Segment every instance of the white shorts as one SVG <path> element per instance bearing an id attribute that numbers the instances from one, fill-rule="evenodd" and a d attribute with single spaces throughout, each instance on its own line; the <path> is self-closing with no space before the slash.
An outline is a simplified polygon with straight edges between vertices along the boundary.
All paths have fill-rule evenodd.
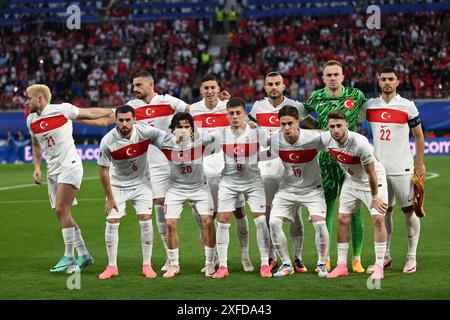
<path id="1" fill-rule="evenodd" d="M 321 188 L 314 189 L 302 190 L 295 193 L 285 189 L 280 189 L 276 194 L 273 201 L 270 216 L 282 217 L 294 222 L 294 214 L 296 214 L 299 205 L 304 205 L 308 209 L 309 215 L 309 220 L 311 220 L 311 216 L 313 215 L 321 217 L 325 219 L 326 217 L 326 203 L 323 189 Z"/>
<path id="2" fill-rule="evenodd" d="M 372 196 L 370 191 L 359 190 L 354 188 L 348 184 L 347 180 L 345 180 L 342 187 L 339 199 L 339 213 L 346 214 L 351 214 L 357 210 L 360 207 L 361 201 L 364 203 L 370 212 L 371 215 L 382 215 L 379 211 L 375 209 L 371 209 L 370 206 L 372 200 Z M 384 203 L 388 204 L 388 197 L 387 184 L 385 178 L 382 182 L 378 181 L 378 194 L 381 200 L 382 199 Z"/>
<path id="3" fill-rule="evenodd" d="M 279 186 L 281 182 L 281 177 L 278 178 L 266 177 L 263 176 L 262 178 L 264 185 L 265 194 L 266 200 L 266 206 L 268 207 L 272 206 L 272 203 L 276 194 L 279 189 Z"/>
<path id="4" fill-rule="evenodd" d="M 265 213 L 266 203 L 265 194 L 262 180 L 259 179 L 252 183 L 248 184 L 237 185 L 231 186 L 224 182 L 223 178 L 219 184 L 218 197 L 218 212 L 232 212 L 236 210 L 237 206 L 238 194 L 243 193 L 247 201 L 251 211 L 254 213 Z"/>
<path id="5" fill-rule="evenodd" d="M 169 183 L 170 169 L 169 165 L 164 165 L 155 167 L 150 166 L 149 168 L 151 185 L 153 195 L 153 199 L 164 198 L 167 192 Z"/>
<path id="6" fill-rule="evenodd" d="M 126 215 L 126 202 L 130 199 L 137 215 L 145 215 L 143 214 L 151 215 L 152 211 L 153 199 L 152 191 L 150 187 L 146 185 L 143 185 L 136 188 L 130 189 L 124 189 L 112 188 L 112 192 L 117 206 L 119 210 L 119 212 L 112 208 L 107 217 L 107 219 L 119 219 Z"/>
<path id="7" fill-rule="evenodd" d="M 79 190 L 82 182 L 83 174 L 83 167 L 80 161 L 80 163 L 70 168 L 65 170 L 59 174 L 47 176 L 47 180 L 48 194 L 51 207 L 55 209 L 56 205 L 56 201 L 57 185 L 60 184 L 68 184 L 74 187 Z M 77 205 L 78 203 L 75 197 L 73 201 L 72 205 Z"/>
<path id="8" fill-rule="evenodd" d="M 387 176 L 388 191 L 389 205 L 391 208 L 395 205 L 397 200 L 402 208 L 406 207 L 413 206 L 414 192 L 414 188 L 412 178 L 412 176 L 408 174 L 409 175 L 403 175 Z"/>
<path id="9" fill-rule="evenodd" d="M 221 178 L 222 177 L 208 177 L 207 179 L 209 187 L 210 187 L 211 193 L 213 199 L 214 205 L 214 211 L 217 212 L 218 208 L 218 200 L 217 202 L 218 195 L 218 191 Z M 242 194 L 238 194 L 238 199 L 236 204 L 236 208 L 241 208 L 245 206 L 245 196 Z"/>
<path id="10" fill-rule="evenodd" d="M 214 211 L 214 205 L 210 190 L 208 185 L 205 185 L 200 188 L 196 190 L 190 190 L 182 189 L 175 187 L 170 187 L 166 195 L 164 207 L 166 219 L 179 219 L 183 210 L 185 201 L 189 201 L 191 205 L 194 205 L 200 215 L 213 215 Z"/>

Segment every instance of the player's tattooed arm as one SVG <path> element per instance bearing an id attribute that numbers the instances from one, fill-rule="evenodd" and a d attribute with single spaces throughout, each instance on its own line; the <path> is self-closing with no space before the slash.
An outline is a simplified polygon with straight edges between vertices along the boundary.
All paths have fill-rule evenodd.
<path id="1" fill-rule="evenodd" d="M 42 157 L 42 150 L 40 145 L 37 139 L 33 136 L 32 138 L 32 142 L 33 160 L 34 166 L 33 179 L 35 184 L 41 184 L 41 169 L 40 169 Z"/>
<path id="2" fill-rule="evenodd" d="M 90 108 L 93 109 L 98 109 L 102 110 L 101 113 L 106 112 L 106 114 L 105 115 L 98 118 L 86 118 L 87 115 L 84 112 L 81 118 L 79 114 L 79 116 L 75 121 L 85 124 L 89 125 L 98 126 L 106 126 L 110 125 L 114 123 L 115 119 L 114 109 Z M 80 109 L 80 115 L 82 110 L 84 109 Z M 110 110 L 110 112 L 107 111 Z M 93 115 L 88 115 L 91 116 Z"/>

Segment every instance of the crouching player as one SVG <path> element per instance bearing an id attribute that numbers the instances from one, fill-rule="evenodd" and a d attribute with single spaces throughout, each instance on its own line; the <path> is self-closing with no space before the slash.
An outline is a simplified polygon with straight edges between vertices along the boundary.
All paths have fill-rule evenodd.
<path id="1" fill-rule="evenodd" d="M 117 259 L 120 219 L 126 215 L 126 201 L 131 200 L 139 220 L 141 232 L 141 244 L 143 256 L 142 274 L 148 278 L 155 278 L 157 275 L 152 268 L 151 261 L 154 233 L 151 218 L 153 194 L 151 190 L 147 157 L 147 152 L 149 144 L 161 137 L 166 136 L 165 132 L 152 127 L 136 124 L 135 108 L 125 105 L 116 109 L 116 126 L 103 137 L 100 144 L 100 152 L 98 160 L 100 179 L 106 194 L 106 201 L 104 211 L 107 217 L 105 236 L 106 247 L 108 258 L 108 267 L 99 275 L 99 279 L 108 279 L 118 275 Z"/>
<path id="2" fill-rule="evenodd" d="M 370 211 L 374 227 L 375 252 L 376 260 L 371 278 L 375 280 L 384 278 L 383 266 L 386 247 L 387 235 L 384 216 L 388 208 L 388 196 L 385 169 L 380 162 L 376 160 L 373 148 L 365 137 L 355 132 L 349 131 L 345 115 L 342 111 L 332 111 L 327 115 L 329 132 L 322 133 L 322 142 L 339 164 L 345 173 L 345 178 L 340 197 L 338 235 L 338 260 L 336 268 L 326 278 L 335 278 L 348 275 L 347 259 L 350 237 L 350 226 L 352 218 L 352 213 L 359 209 L 361 200 Z"/>
<path id="3" fill-rule="evenodd" d="M 289 255 L 286 237 L 282 226 L 285 219 L 293 221 L 294 215 L 299 205 L 304 205 L 309 211 L 311 221 L 315 230 L 315 242 L 318 255 L 317 270 L 319 277 L 323 278 L 327 276 L 326 260 L 328 255 L 328 247 L 329 237 L 326 222 L 326 205 L 319 165 L 317 159 L 318 152 L 323 149 L 320 132 L 300 129 L 299 115 L 297 107 L 285 104 L 278 113 L 281 130 L 270 137 L 269 142 L 271 157 L 278 156 L 281 160 L 284 167 L 280 187 L 274 198 L 270 215 L 270 228 L 272 241 L 278 254 L 281 258 L 283 263 L 273 277 L 284 277 L 295 273 Z"/>

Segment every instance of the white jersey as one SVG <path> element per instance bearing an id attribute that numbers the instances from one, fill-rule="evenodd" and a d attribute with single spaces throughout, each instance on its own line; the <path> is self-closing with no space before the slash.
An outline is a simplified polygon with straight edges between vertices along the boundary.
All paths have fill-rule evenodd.
<path id="1" fill-rule="evenodd" d="M 268 98 L 266 96 L 265 98 L 255 102 L 250 113 L 258 122 L 259 126 L 264 129 L 269 138 L 274 133 L 280 131 L 280 125 L 278 117 L 278 113 L 281 108 L 286 105 L 291 105 L 298 108 L 300 120 L 303 120 L 309 116 L 306 111 L 302 103 L 293 100 L 283 96 L 283 100 L 281 104 L 275 107 L 270 103 Z M 259 167 L 261 171 L 261 176 L 269 178 L 278 178 L 283 172 L 283 167 L 279 158 L 268 161 L 260 162 Z"/>
<path id="2" fill-rule="evenodd" d="M 219 100 L 217 105 L 212 110 L 206 107 L 204 99 L 191 105 L 190 109 L 190 113 L 193 117 L 196 129 L 201 133 L 205 132 L 213 135 L 219 129 L 227 128 L 230 124 L 227 118 L 226 105 L 229 100 Z M 209 177 L 220 177 L 224 166 L 223 150 L 218 150 L 218 152 L 206 156 L 203 160 L 204 172 Z"/>
<path id="3" fill-rule="evenodd" d="M 322 186 L 322 181 L 320 173 L 320 168 L 317 159 L 317 155 L 319 151 L 324 149 L 320 133 L 316 131 L 302 129 L 298 140 L 293 144 L 287 142 L 282 132 L 274 133 L 269 140 L 270 150 L 273 155 L 277 155 L 282 161 L 284 168 L 280 189 L 284 189 L 288 191 L 296 192 L 300 189 L 312 189 Z"/>
<path id="4" fill-rule="evenodd" d="M 251 129 L 247 123 L 243 133 L 238 138 L 234 135 L 229 127 L 221 130 L 217 133 L 216 138 L 223 152 L 223 156 L 225 165 L 222 174 L 222 182 L 231 185 L 244 185 L 249 184 L 260 178 L 260 171 L 258 167 L 258 155 L 260 147 L 267 145 L 267 137 L 265 133 L 262 129 Z"/>
<path id="5" fill-rule="evenodd" d="M 203 134 L 200 138 L 185 145 L 180 145 L 176 143 L 176 137 L 173 135 L 168 135 L 157 140 L 155 144 L 162 152 L 168 160 L 171 168 L 170 181 L 170 188 L 174 187 L 187 190 L 190 189 L 197 189 L 206 183 L 206 179 L 204 175 L 202 160 L 205 148 L 215 140 L 213 135 Z"/>
<path id="6" fill-rule="evenodd" d="M 412 174 L 413 170 L 413 158 L 410 151 L 409 142 L 409 138 L 410 128 L 407 121 L 416 118 L 419 114 L 414 102 L 403 98 L 398 94 L 387 104 L 381 97 L 369 99 L 360 110 L 360 120 L 367 119 L 370 124 L 372 131 L 376 157 L 381 161 L 385 168 L 388 175 L 393 175 Z"/>
<path id="7" fill-rule="evenodd" d="M 378 180 L 381 181 L 385 172 L 384 168 L 380 162 L 376 160 L 373 148 L 366 137 L 355 132 L 348 131 L 348 140 L 341 146 L 333 139 L 329 131 L 321 133 L 322 142 L 328 150 L 337 161 L 345 173 L 345 177 L 351 187 L 365 191 L 370 191 L 369 180 L 363 166 L 374 162 Z"/>
<path id="8" fill-rule="evenodd" d="M 28 129 L 31 135 L 37 139 L 42 149 L 45 153 L 47 165 L 47 175 L 53 175 L 58 174 L 64 171 L 68 165 L 78 162 L 81 166 L 81 159 L 76 150 L 72 134 L 73 132 L 72 121 L 78 117 L 79 109 L 75 106 L 69 103 L 63 103 L 61 104 L 49 104 L 45 107 L 40 115 L 36 113 L 31 113 L 26 120 Z"/>
<path id="9" fill-rule="evenodd" d="M 158 139 L 167 135 L 164 131 L 138 124 L 134 124 L 131 135 L 129 139 L 122 137 L 115 127 L 110 131 L 101 139 L 99 157 L 97 163 L 102 166 L 110 167 L 109 173 L 112 187 L 124 189 L 134 188 L 143 184 L 150 184 L 148 168 L 147 153 L 149 145 Z"/>
<path id="10" fill-rule="evenodd" d="M 134 108 L 136 113 L 136 119 L 137 123 L 155 127 L 170 133 L 169 126 L 173 116 L 177 112 L 183 112 L 188 104 L 179 99 L 166 94 L 167 95 L 162 95 L 156 94 L 148 104 L 143 100 L 139 99 L 129 100 L 126 104 Z M 168 165 L 167 161 L 163 154 L 154 146 L 150 144 L 149 151 L 149 163 L 150 167 L 157 167 L 163 165 Z"/>
<path id="11" fill-rule="evenodd" d="M 280 130 L 280 125 L 278 117 L 278 113 L 283 106 L 287 105 L 291 105 L 298 108 L 299 116 L 300 120 L 304 120 L 309 116 L 307 113 L 303 104 L 297 101 L 284 97 L 282 103 L 275 107 L 270 103 L 268 97 L 255 102 L 250 113 L 258 122 L 259 126 L 265 130 L 267 135 L 270 136 L 271 134 Z"/>

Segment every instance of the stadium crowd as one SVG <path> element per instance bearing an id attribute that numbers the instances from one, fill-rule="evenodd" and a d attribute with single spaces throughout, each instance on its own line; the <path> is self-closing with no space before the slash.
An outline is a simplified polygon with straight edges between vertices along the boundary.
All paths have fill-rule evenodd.
<path id="1" fill-rule="evenodd" d="M 230 44 L 220 52 L 219 57 L 212 57 L 208 52 L 213 32 L 212 22 L 208 19 L 182 19 L 133 23 L 119 23 L 85 24 L 81 30 L 71 31 L 62 25 L 49 27 L 49 22 L 2 28 L 0 32 L 2 47 L 0 51 L 0 110 L 24 109 L 24 98 L 21 94 L 30 83 L 30 79 L 38 83 L 51 83 L 55 102 L 69 101 L 81 107 L 118 105 L 133 96 L 129 76 L 139 70 L 149 70 L 155 76 L 157 89 L 192 103 L 199 97 L 198 79 L 208 71 L 217 75 L 223 80 L 224 86 L 233 96 L 243 96 L 250 102 L 264 97 L 263 75 L 272 70 L 279 70 L 285 77 L 288 96 L 302 101 L 308 98 L 313 89 L 321 86 L 320 65 L 326 60 L 337 56 L 345 65 L 346 84 L 359 88 L 369 97 L 377 94 L 375 75 L 379 71 L 376 66 L 389 64 L 395 66 L 402 84 L 401 91 L 406 98 L 448 98 L 450 94 L 449 84 L 450 74 L 449 37 L 450 11 L 416 14 L 394 14 L 383 16 L 381 30 L 369 30 L 365 25 L 365 17 L 356 14 L 337 17 L 313 17 L 250 19 L 240 18 L 237 33 L 230 33 Z"/>

